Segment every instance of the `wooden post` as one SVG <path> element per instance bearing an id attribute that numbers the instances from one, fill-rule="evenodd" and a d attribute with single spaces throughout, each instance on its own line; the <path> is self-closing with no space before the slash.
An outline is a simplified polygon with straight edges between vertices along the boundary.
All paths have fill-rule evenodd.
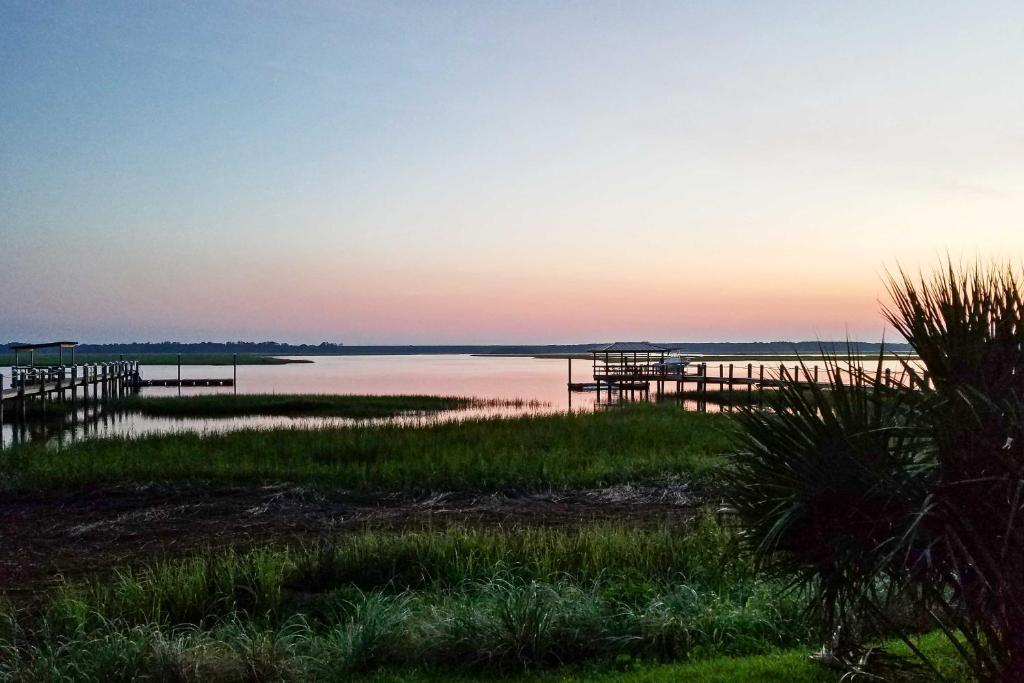
<path id="1" fill-rule="evenodd" d="M 35 377 L 39 385 L 37 395 L 38 399 L 42 406 L 45 416 L 46 402 L 45 385 L 46 375 L 44 374 L 42 368 L 36 373 Z"/>
<path id="2" fill-rule="evenodd" d="M 178 393 L 180 396 L 181 390 L 181 355 L 180 352 L 177 356 L 177 379 Z"/>
<path id="3" fill-rule="evenodd" d="M 21 415 L 21 419 L 24 420 L 26 415 L 25 386 L 26 380 L 25 373 L 21 371 L 19 379 L 19 386 L 18 391 L 19 403 Z"/>
<path id="4" fill-rule="evenodd" d="M 764 365 L 763 363 L 759 365 L 759 379 L 758 388 L 759 386 L 758 398 L 759 406 L 763 407 L 764 389 Z"/>
<path id="5" fill-rule="evenodd" d="M 885 376 L 884 382 L 885 386 L 890 387 L 892 386 L 891 368 L 885 368 L 884 378 Z"/>
<path id="6" fill-rule="evenodd" d="M 730 362 L 729 367 L 729 389 L 730 397 L 733 393 L 734 389 L 734 364 Z"/>

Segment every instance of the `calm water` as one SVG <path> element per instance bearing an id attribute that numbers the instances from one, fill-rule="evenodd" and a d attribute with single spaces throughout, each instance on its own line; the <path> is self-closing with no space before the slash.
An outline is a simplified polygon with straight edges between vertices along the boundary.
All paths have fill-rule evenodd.
<path id="1" fill-rule="evenodd" d="M 568 405 L 566 386 L 568 361 L 548 359 L 487 357 L 464 355 L 420 355 L 416 356 L 328 356 L 307 358 L 313 363 L 238 366 L 237 393 L 401 394 L 455 395 L 502 399 L 532 399 L 550 403 L 554 409 L 566 409 Z M 181 366 L 182 378 L 232 377 L 232 366 Z M 143 366 L 143 377 L 149 379 L 177 377 L 177 366 Z M 590 364 L 574 360 L 574 375 L 581 381 L 589 380 Z M 233 392 L 228 388 L 183 388 L 182 393 Z M 149 388 L 146 395 L 177 394 L 178 388 Z"/>
<path id="2" fill-rule="evenodd" d="M 487 358 L 464 355 L 423 355 L 419 356 L 372 356 L 310 357 L 315 362 L 280 365 L 240 365 L 237 369 L 237 387 L 151 387 L 141 390 L 143 396 L 250 393 L 393 394 L 431 394 L 528 401 L 524 406 L 501 406 L 442 412 L 425 416 L 404 416 L 396 421 L 411 424 L 476 417 L 594 409 L 594 394 L 567 394 L 567 360 L 520 358 Z M 182 431 L 214 432 L 256 427 L 311 427 L 353 424 L 351 419 L 251 416 L 232 418 L 157 418 L 107 410 L 101 404 L 59 422 L 34 420 L 22 425 L 4 424 L 0 433 L 4 445 L 43 438 L 59 443 L 89 437 L 136 435 Z M 234 369 L 230 366 L 181 366 L 181 378 L 230 378 Z M 142 373 L 145 379 L 176 379 L 178 366 L 143 366 Z M 574 360 L 574 381 L 589 381 L 589 364 Z"/>
<path id="3" fill-rule="evenodd" d="M 496 399 L 522 399 L 529 402 L 526 406 L 482 408 L 399 418 L 405 424 L 472 417 L 565 411 L 595 411 L 596 393 L 568 393 L 568 362 L 563 359 L 544 359 L 509 357 L 478 357 L 466 355 L 421 355 L 417 356 L 320 356 L 310 358 L 313 363 L 237 366 L 237 387 L 204 387 L 188 388 L 154 387 L 141 390 L 144 395 L 180 395 L 222 393 L 416 394 L 451 395 Z M 87 437 L 129 435 L 183 431 L 213 432 L 254 427 L 302 427 L 352 424 L 352 420 L 337 418 L 248 417 L 204 419 L 155 418 L 107 411 L 101 406 L 86 413 L 81 412 L 58 424 L 33 421 L 20 427 L 5 423 L 0 431 L 3 445 L 43 438 L 59 443 Z M 181 366 L 182 378 L 231 378 L 232 366 Z M 143 366 L 144 379 L 174 379 L 177 375 L 177 366 Z M 592 379 L 590 362 L 576 359 L 572 364 L 572 381 L 588 382 Z M 748 360 L 734 359 L 735 376 L 746 376 Z M 728 364 L 709 363 L 709 375 L 718 374 L 720 364 L 728 375 Z M 697 409 L 697 402 L 689 401 L 683 407 Z M 760 361 L 753 361 L 753 373 L 757 374 Z M 900 365 L 895 361 L 886 364 L 896 370 Z"/>

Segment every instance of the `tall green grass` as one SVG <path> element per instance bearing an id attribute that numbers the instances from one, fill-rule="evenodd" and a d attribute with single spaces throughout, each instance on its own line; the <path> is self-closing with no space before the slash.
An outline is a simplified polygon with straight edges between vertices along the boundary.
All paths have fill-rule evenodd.
<path id="1" fill-rule="evenodd" d="M 252 430 L 213 435 L 182 434 L 128 438 L 86 440 L 61 449 L 30 443 L 0 452 L 0 485 L 8 491 L 118 482 L 179 481 L 284 481 L 365 491 L 386 489 L 437 490 L 530 487 L 596 486 L 671 476 L 706 477 L 722 462 L 721 455 L 733 447 L 734 425 L 728 416 L 687 413 L 668 405 L 646 405 L 598 414 L 566 414 L 471 421 L 414 428 L 387 425 L 331 429 Z"/>
<path id="2" fill-rule="evenodd" d="M 500 578 L 517 583 L 564 579 L 576 584 L 600 586 L 603 594 L 622 602 L 648 600 L 669 584 L 699 585 L 725 594 L 755 575 L 747 557 L 738 554 L 724 531 L 708 516 L 686 528 L 643 530 L 608 524 L 565 530 L 515 526 L 502 529 L 450 529 L 395 532 L 366 531 L 329 542 L 279 549 L 259 549 L 248 553 L 220 552 L 122 570 L 102 580 L 62 586 L 51 606 L 51 624 L 71 624 L 64 631 L 81 625 L 83 615 L 100 614 L 106 619 L 125 619 L 133 623 L 208 624 L 238 613 L 278 620 L 296 609 L 308 614 L 336 603 L 338 595 L 325 596 L 341 588 L 348 594 L 377 591 L 398 595 L 412 591 L 447 591 Z"/>
<path id="3" fill-rule="evenodd" d="M 373 418 L 390 417 L 410 413 L 422 413 L 478 407 L 524 406 L 529 403 L 524 400 L 493 400 L 451 396 L 403 395 L 260 394 L 208 394 L 187 396 L 130 396 L 118 399 L 113 404 L 114 409 L 154 416 L 173 417 L 225 417 L 250 415 L 323 416 L 359 418 Z"/>
<path id="4" fill-rule="evenodd" d="M 803 599 L 757 579 L 747 558 L 737 557 L 729 534 L 707 518 L 686 534 L 605 526 L 575 531 L 506 529 L 409 532 L 390 536 L 369 532 L 325 546 L 213 555 L 126 571 L 107 580 L 65 586 L 47 598 L 34 614 L 9 615 L 0 631 L 0 678 L 19 680 L 127 680 L 146 677 L 162 680 L 348 680 L 352 675 L 382 668 L 424 668 L 445 672 L 511 673 L 589 662 L 650 661 L 760 653 L 809 641 Z"/>

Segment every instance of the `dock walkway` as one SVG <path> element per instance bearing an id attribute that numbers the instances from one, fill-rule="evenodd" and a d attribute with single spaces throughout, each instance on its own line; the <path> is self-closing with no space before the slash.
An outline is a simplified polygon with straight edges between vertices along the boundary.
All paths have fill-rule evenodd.
<path id="1" fill-rule="evenodd" d="M 108 389 L 106 385 L 126 384 L 138 377 L 138 361 L 115 361 L 113 362 L 68 366 L 27 368 L 23 367 L 14 367 L 9 388 L 2 389 L 0 396 L 4 401 L 43 396 L 56 393 L 91 387 L 99 389 Z M 1 373 L 0 378 L 7 380 Z"/>
<path id="2" fill-rule="evenodd" d="M 673 382 L 677 394 L 685 391 L 688 384 L 702 394 L 714 387 L 719 390 L 762 391 L 795 384 L 808 387 L 829 387 L 829 369 L 799 363 L 788 367 L 782 363 L 776 367 L 751 362 L 709 364 L 670 348 L 645 342 L 618 342 L 591 349 L 592 382 L 578 383 L 572 381 L 572 358 L 568 358 L 569 391 L 596 391 L 600 402 L 601 392 L 607 392 L 609 400 L 613 391 L 647 395 L 653 383 L 655 392 L 662 395 Z M 919 378 L 903 370 L 894 373 L 890 368 L 884 368 L 877 378 L 873 372 L 861 368 L 840 370 L 833 368 L 831 372 L 842 372 L 844 381 L 868 382 L 877 381 L 886 385 L 914 387 L 929 381 L 925 372 Z"/>

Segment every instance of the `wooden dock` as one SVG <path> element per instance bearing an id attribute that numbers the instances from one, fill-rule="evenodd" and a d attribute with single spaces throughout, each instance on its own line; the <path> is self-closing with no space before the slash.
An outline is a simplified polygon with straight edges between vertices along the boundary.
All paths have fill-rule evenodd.
<path id="1" fill-rule="evenodd" d="M 134 380 L 138 375 L 138 361 L 115 361 L 113 362 L 69 366 L 28 368 L 24 367 L 15 367 L 11 379 L 11 387 L 2 389 L 0 396 L 4 402 L 32 398 L 45 397 L 66 392 L 77 393 L 78 389 L 92 388 L 96 391 L 113 390 L 135 384 Z"/>
<path id="2" fill-rule="evenodd" d="M 147 387 L 234 387 L 237 382 L 237 354 L 233 354 L 233 376 L 226 378 L 182 378 L 182 354 L 177 354 L 177 378 L 159 379 L 142 379 L 139 361 L 127 361 L 122 358 L 118 361 L 79 365 L 74 364 L 75 349 L 79 344 L 70 340 L 29 344 L 25 343 L 12 344 L 8 346 L 16 354 L 8 389 L 5 385 L 7 379 L 0 373 L 0 422 L 2 422 L 4 403 L 19 402 L 24 409 L 25 400 L 56 398 L 64 399 L 69 392 L 73 400 L 77 400 L 79 388 L 83 390 L 85 399 L 89 398 L 87 389 L 92 388 L 95 399 L 101 390 L 105 397 L 109 394 L 119 394 L 126 390 Z M 54 367 L 35 366 L 35 352 L 48 349 L 57 351 L 58 366 Z M 70 354 L 70 365 L 64 366 L 65 354 Z M 22 355 L 28 355 L 28 365 L 21 364 Z"/>
<path id="3" fill-rule="evenodd" d="M 104 398 L 122 394 L 137 385 L 140 364 L 136 361 L 116 361 L 103 363 L 50 367 L 14 366 L 9 387 L 5 386 L 7 378 L 0 374 L 0 422 L 2 422 L 5 407 L 14 404 L 24 410 L 26 402 L 33 399 L 43 401 L 58 399 L 63 400 L 70 396 L 73 401 L 77 400 L 81 390 L 84 400 L 90 399 L 90 388 L 93 400 L 99 400 L 101 393 Z"/>
<path id="4" fill-rule="evenodd" d="M 798 363 L 790 366 L 747 363 L 721 363 L 709 364 L 692 357 L 682 357 L 670 349 L 645 342 L 618 342 L 591 350 L 592 382 L 581 383 L 572 381 L 572 358 L 568 359 L 569 376 L 568 387 L 570 391 L 596 391 L 600 402 L 602 392 L 607 392 L 609 401 L 613 392 L 648 395 L 653 384 L 656 394 L 662 394 L 674 382 L 676 394 L 687 390 L 687 385 L 701 393 L 714 389 L 751 392 L 777 388 L 784 384 L 829 387 L 828 369 Z M 905 371 L 894 373 L 888 368 L 876 379 L 873 372 L 858 370 L 858 377 L 848 377 L 852 381 L 878 381 L 888 386 L 913 386 L 915 378 Z M 916 381 L 928 382 L 926 375 Z"/>
<path id="5" fill-rule="evenodd" d="M 234 386 L 235 382 L 233 378 L 193 378 L 175 379 L 140 379 L 137 384 L 138 387 L 211 387 Z"/>

